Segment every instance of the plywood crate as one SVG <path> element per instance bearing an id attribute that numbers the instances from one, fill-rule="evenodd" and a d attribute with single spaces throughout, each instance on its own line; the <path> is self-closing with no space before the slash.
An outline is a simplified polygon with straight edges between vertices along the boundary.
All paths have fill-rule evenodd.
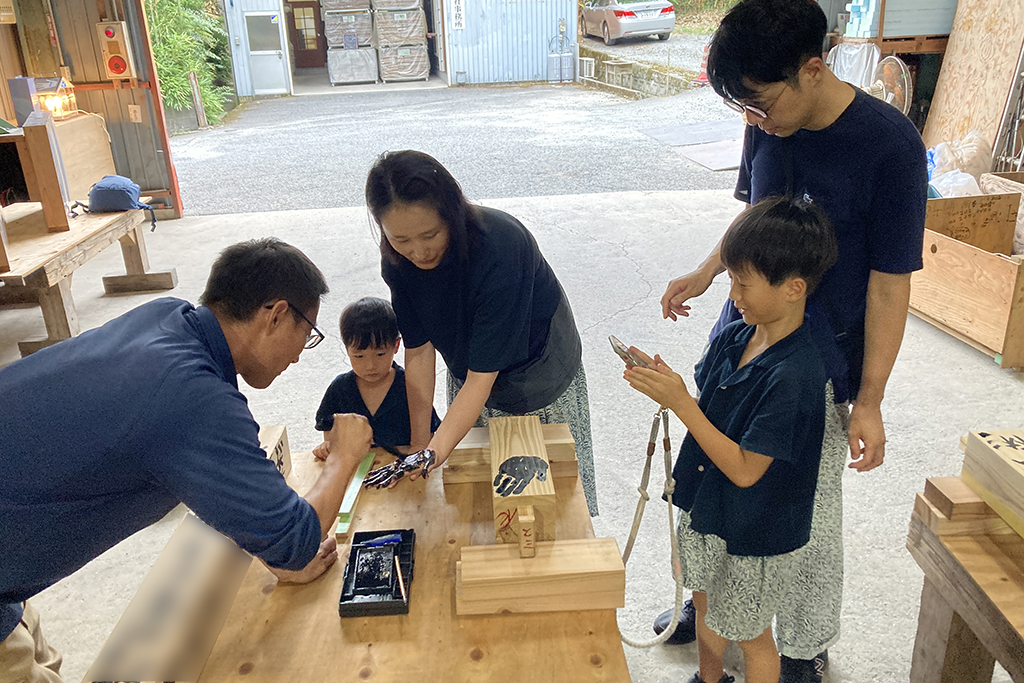
<path id="1" fill-rule="evenodd" d="M 421 10 L 408 10 L 404 11 L 375 11 L 374 25 L 377 47 L 401 46 L 412 45 L 425 47 L 426 39 L 426 22 L 425 13 Z"/>
<path id="2" fill-rule="evenodd" d="M 347 33 L 356 35 L 358 46 L 370 46 L 373 40 L 373 14 L 368 10 L 361 11 L 335 12 L 325 12 L 324 17 L 324 33 L 329 47 L 344 46 L 344 37 Z"/>
<path id="3" fill-rule="evenodd" d="M 327 58 L 329 76 L 332 84 L 338 84 L 368 82 L 376 82 L 378 78 L 377 51 L 372 48 L 361 48 L 356 50 L 332 49 L 328 50 Z"/>
<path id="4" fill-rule="evenodd" d="M 1019 193 L 935 199 L 929 200 L 923 249 L 923 269 L 913 274 L 910 304 L 911 312 L 977 348 L 995 357 L 1001 367 L 1016 368 L 1024 367 L 1024 280 L 1020 257 L 1010 255 L 1014 230 L 1020 202 Z"/>
<path id="5" fill-rule="evenodd" d="M 430 71 L 430 66 L 426 45 L 412 45 L 414 46 L 382 47 L 378 49 L 380 72 L 381 79 L 385 82 L 411 80 L 428 80 Z"/>
<path id="6" fill-rule="evenodd" d="M 372 5 L 375 10 L 398 10 L 423 9 L 423 4 L 422 0 L 372 0 Z"/>

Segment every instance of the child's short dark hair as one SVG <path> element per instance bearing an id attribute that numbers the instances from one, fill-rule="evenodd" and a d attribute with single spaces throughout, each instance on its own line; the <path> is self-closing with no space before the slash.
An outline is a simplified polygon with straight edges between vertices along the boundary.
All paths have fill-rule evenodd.
<path id="1" fill-rule="evenodd" d="M 707 69 L 709 80 L 716 93 L 728 100 L 741 100 L 750 98 L 756 93 L 748 86 L 748 82 L 766 84 L 784 81 L 793 83 L 800 68 L 810 57 L 821 56 L 828 21 L 821 7 L 812 0 L 742 0 L 726 14 L 709 45 Z"/>
<path id="2" fill-rule="evenodd" d="M 340 318 L 340 330 L 344 346 L 359 349 L 389 347 L 394 345 L 400 337 L 396 315 L 390 302 L 376 297 L 365 297 L 348 305 L 343 311 Z"/>
<path id="3" fill-rule="evenodd" d="M 749 268 L 763 275 L 772 286 L 778 286 L 791 277 L 799 277 L 806 282 L 808 295 L 814 291 L 824 275 L 838 258 L 838 248 L 835 234 L 824 211 L 808 200 L 783 197 L 773 197 L 762 200 L 739 215 L 730 226 L 723 239 L 720 253 L 721 261 L 728 269 L 741 271 Z"/>

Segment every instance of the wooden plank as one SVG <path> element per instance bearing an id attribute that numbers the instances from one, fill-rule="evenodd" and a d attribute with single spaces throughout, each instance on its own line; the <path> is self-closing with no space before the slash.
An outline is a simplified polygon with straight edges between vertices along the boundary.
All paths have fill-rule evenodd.
<path id="1" fill-rule="evenodd" d="M 1012 253 L 1013 239 L 1020 202 L 1020 194 L 994 194 L 965 197 L 937 198 L 928 200 L 925 228 L 991 253 L 1000 253 L 1008 256 Z"/>
<path id="2" fill-rule="evenodd" d="M 104 176 L 116 173 L 109 139 L 104 120 L 100 117 L 81 114 L 54 123 L 54 127 L 63 162 L 67 180 L 68 199 L 86 201 L 92 186 Z"/>
<path id="3" fill-rule="evenodd" d="M 955 521 L 949 519 L 922 494 L 918 493 L 915 498 L 914 512 L 937 534 L 941 536 L 952 535 L 968 535 L 987 534 L 992 535 L 1017 533 L 1001 517 L 991 510 L 988 515 L 962 518 Z"/>
<path id="4" fill-rule="evenodd" d="M 79 334 L 81 330 L 76 308 L 71 293 L 71 278 L 68 277 L 49 287 L 41 290 L 37 290 L 36 294 L 42 313 L 47 333 L 47 338 L 39 340 L 28 340 L 19 342 L 19 350 L 23 358 L 34 352 L 63 340 Z"/>
<path id="5" fill-rule="evenodd" d="M 1013 528 L 1024 537 L 1024 463 L 1024 430 L 994 430 L 982 432 L 974 431 L 969 432 L 962 474 L 963 481 Z"/>
<path id="6" fill-rule="evenodd" d="M 287 478 L 292 472 L 291 456 L 286 427 L 282 425 L 261 427 L 258 434 L 261 448 L 265 451 L 267 458 L 273 462 L 283 477 Z"/>
<path id="7" fill-rule="evenodd" d="M 1024 540 L 1015 534 L 939 537 L 915 514 L 911 519 L 907 543 L 907 548 L 927 577 L 985 647 L 1008 672 L 1014 680 L 1024 680 L 1024 641 L 1021 630 L 1024 626 Z"/>
<path id="8" fill-rule="evenodd" d="M 995 660 L 959 615 L 948 605 L 940 590 L 925 576 L 922 594 L 910 676 L 911 683 L 991 683 Z"/>
<path id="9" fill-rule="evenodd" d="M 517 510 L 516 530 L 519 542 L 519 551 L 520 557 L 527 558 L 534 557 L 536 553 L 536 541 L 534 533 L 535 516 L 534 511 L 532 506 L 520 506 Z"/>
<path id="10" fill-rule="evenodd" d="M 363 482 L 374 461 L 375 453 L 369 452 L 357 469 L 347 489 L 339 510 L 338 517 L 334 532 L 339 541 L 348 534 L 355 519 L 355 508 L 363 488 Z"/>
<path id="11" fill-rule="evenodd" d="M 499 543 L 519 543 L 515 523 L 518 507 L 529 505 L 534 509 L 536 540 L 541 541 L 555 540 L 555 491 L 543 437 L 540 420 L 537 416 L 515 416 L 511 417 L 490 418 L 489 425 L 491 452 L 492 501 L 496 539 Z"/>
<path id="12" fill-rule="evenodd" d="M 418 681 L 424 683 L 519 680 L 524 662 L 558 672 L 559 683 L 625 683 L 630 679 L 613 610 L 474 617 L 469 621 L 458 619 L 453 610 L 457 563 L 464 545 L 492 543 L 494 534 L 489 485 L 444 486 L 437 477 L 403 481 L 396 490 L 364 490 L 352 531 L 415 527 L 417 536 L 414 578 L 409 586 L 409 614 L 361 619 L 338 619 L 338 603 L 344 572 L 344 559 L 328 570 L 323 577 L 305 586 L 280 585 L 261 563 L 252 563 L 200 678 L 199 683 L 279 683 L 283 681 Z M 580 479 L 555 481 L 559 533 L 563 539 L 594 537 Z M 293 476 L 300 491 L 310 486 L 323 467 L 308 454 L 294 453 Z M 339 543 L 339 556 L 346 558 L 349 550 Z"/>
<path id="13" fill-rule="evenodd" d="M 1017 278 L 1014 286 L 1001 356 L 999 360 L 1001 368 L 1024 368 L 1024 271 L 1019 267 L 1019 260 Z M 1019 259 L 1017 255 L 1013 259 Z"/>
<path id="14" fill-rule="evenodd" d="M 925 498 L 941 512 L 947 519 L 956 520 L 962 517 L 975 516 L 987 516 L 994 513 L 983 500 L 958 477 L 934 477 L 926 479 Z"/>
<path id="15" fill-rule="evenodd" d="M 456 610 L 459 615 L 486 614 L 500 614 L 618 608 L 624 606 L 625 570 L 614 538 L 537 542 L 534 557 L 521 558 L 518 547 L 508 544 L 464 547 L 457 567 Z"/>
<path id="16" fill-rule="evenodd" d="M 200 674 L 252 559 L 233 542 L 207 526 L 192 514 L 187 514 L 174 532 L 86 674 L 85 681 L 116 680 L 194 681 Z"/>
<path id="17" fill-rule="evenodd" d="M 971 129 L 978 129 L 991 148 L 994 144 L 1005 107 L 1014 79 L 1024 37 L 1024 2 L 993 3 L 989 0 L 959 0 L 952 28 L 923 135 L 925 146 L 930 148 L 941 142 L 948 142 L 963 139 Z"/>
<path id="18" fill-rule="evenodd" d="M 1002 351 L 1020 266 L 1011 259 L 1000 254 L 993 254 L 926 229 L 923 252 L 924 268 L 912 275 L 910 306 L 997 353 Z"/>
<path id="19" fill-rule="evenodd" d="M 466 436 L 452 452 L 446 461 L 446 465 L 460 465 L 474 463 L 483 463 L 489 466 L 491 461 L 489 427 L 475 427 L 470 429 Z M 568 425 L 563 423 L 542 424 L 541 428 L 549 462 L 576 461 L 575 443 Z"/>
<path id="20" fill-rule="evenodd" d="M 447 464 L 442 469 L 443 484 L 482 483 L 492 481 L 491 468 L 490 463 L 469 463 L 471 464 L 448 466 Z M 574 459 L 570 461 L 560 461 L 550 462 L 549 474 L 555 478 L 573 478 L 578 476 L 578 462 Z"/>

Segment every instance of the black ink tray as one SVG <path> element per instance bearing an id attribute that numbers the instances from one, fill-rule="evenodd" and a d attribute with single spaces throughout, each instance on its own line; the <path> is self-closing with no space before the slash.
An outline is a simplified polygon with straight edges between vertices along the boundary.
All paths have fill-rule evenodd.
<path id="1" fill-rule="evenodd" d="M 408 614 L 408 601 L 413 576 L 415 531 L 411 529 L 355 532 L 344 574 L 343 590 L 339 602 L 339 616 L 344 617 Z M 395 557 L 402 574 L 396 571 Z M 394 536 L 394 541 L 386 542 L 389 538 Z"/>

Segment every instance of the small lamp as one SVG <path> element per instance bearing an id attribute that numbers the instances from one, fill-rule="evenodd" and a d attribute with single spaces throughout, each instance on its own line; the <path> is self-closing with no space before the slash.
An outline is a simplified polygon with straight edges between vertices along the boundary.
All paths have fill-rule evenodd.
<path id="1" fill-rule="evenodd" d="M 77 109 L 73 86 L 67 79 L 60 77 L 53 78 L 35 78 L 36 97 L 40 110 L 49 111 L 55 120 L 64 119 L 76 113 Z"/>

